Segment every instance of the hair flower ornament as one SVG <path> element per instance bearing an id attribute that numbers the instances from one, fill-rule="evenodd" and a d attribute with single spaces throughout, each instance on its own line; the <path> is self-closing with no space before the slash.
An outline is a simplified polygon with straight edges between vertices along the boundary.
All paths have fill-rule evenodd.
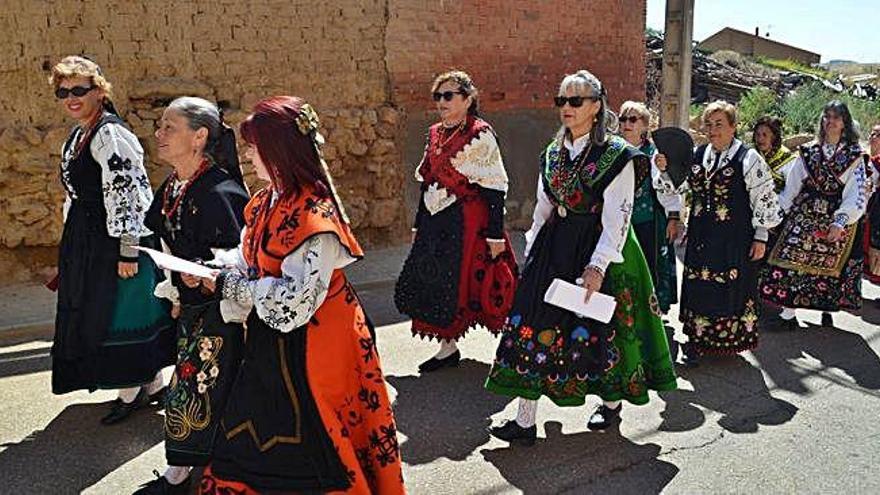
<path id="1" fill-rule="evenodd" d="M 303 104 L 296 118 L 296 123 L 299 130 L 303 135 L 308 136 L 312 131 L 317 131 L 319 124 L 319 119 L 317 114 L 313 108 L 308 104 Z"/>

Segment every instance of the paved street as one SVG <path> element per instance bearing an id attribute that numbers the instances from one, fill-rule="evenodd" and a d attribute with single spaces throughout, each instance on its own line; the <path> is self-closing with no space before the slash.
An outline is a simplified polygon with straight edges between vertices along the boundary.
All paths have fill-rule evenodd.
<path id="1" fill-rule="evenodd" d="M 420 377 L 416 366 L 434 352 L 434 344 L 415 340 L 391 303 L 392 285 L 373 283 L 360 292 L 378 325 L 379 345 L 395 404 L 409 491 L 420 494 L 569 493 L 880 493 L 880 479 L 876 462 L 880 455 L 880 337 L 880 306 L 868 299 L 861 315 L 838 314 L 834 328 L 818 327 L 819 313 L 800 312 L 805 328 L 795 333 L 765 331 L 758 351 L 705 364 L 697 370 L 680 369 L 680 390 L 655 396 L 648 406 L 625 406 L 620 430 L 592 434 L 585 429 L 586 417 L 596 400 L 581 408 L 561 409 L 542 399 L 538 413 L 539 441 L 533 448 L 509 448 L 484 432 L 490 422 L 515 415 L 515 402 L 482 391 L 495 341 L 484 331 L 473 331 L 464 341 L 462 367 Z M 146 409 L 121 425 L 105 428 L 98 423 L 114 393 L 51 395 L 48 351 L 52 337 L 46 328 L 41 331 L 9 332 L 0 336 L 0 472 L 3 482 L 0 493 L 129 493 L 162 463 L 162 414 Z M 866 299 L 880 298 L 880 288 L 866 285 Z"/>

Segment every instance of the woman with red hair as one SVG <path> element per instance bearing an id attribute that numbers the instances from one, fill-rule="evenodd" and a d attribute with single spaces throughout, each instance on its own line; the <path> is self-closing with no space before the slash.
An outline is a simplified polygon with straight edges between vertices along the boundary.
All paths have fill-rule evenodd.
<path id="1" fill-rule="evenodd" d="M 364 256 L 352 233 L 320 152 L 321 138 L 316 112 L 299 97 L 280 96 L 262 100 L 240 127 L 258 176 L 271 184 L 253 197 L 245 209 L 245 225 L 239 249 L 217 255 L 225 267 L 212 282 L 223 299 L 248 311 L 245 356 L 225 410 L 211 465 L 205 470 L 200 493 L 335 492 L 396 494 L 404 492 L 395 423 L 370 325 L 354 291 L 341 269 Z"/>

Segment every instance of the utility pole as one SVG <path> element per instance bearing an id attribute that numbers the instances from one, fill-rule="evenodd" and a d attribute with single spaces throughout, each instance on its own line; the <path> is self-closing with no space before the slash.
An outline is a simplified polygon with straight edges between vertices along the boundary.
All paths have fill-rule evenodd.
<path id="1" fill-rule="evenodd" d="M 666 0 L 664 44 L 662 70 L 662 83 L 660 109 L 660 126 L 675 126 L 687 130 L 689 126 L 689 112 L 691 92 L 692 52 L 694 0 Z"/>

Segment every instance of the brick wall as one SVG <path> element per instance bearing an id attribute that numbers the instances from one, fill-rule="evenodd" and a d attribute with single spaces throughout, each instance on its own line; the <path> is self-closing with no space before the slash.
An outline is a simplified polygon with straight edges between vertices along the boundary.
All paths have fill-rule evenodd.
<path id="1" fill-rule="evenodd" d="M 322 119 L 328 161 L 361 242 L 372 247 L 404 241 L 407 203 L 400 192 L 411 176 L 412 161 L 405 151 L 413 146 L 407 122 L 423 122 L 431 105 L 426 96 L 434 74 L 455 66 L 472 72 L 483 92 L 483 106 L 490 112 L 515 112 L 546 107 L 562 74 L 583 67 L 593 70 L 608 86 L 614 103 L 643 94 L 642 36 L 645 0 L 552 1 L 496 0 L 338 0 L 326 3 L 307 0 L 212 0 L 91 1 L 5 0 L 0 17 L 0 47 L 0 116 L 0 274 L 0 284 L 24 280 L 53 262 L 55 245 L 60 237 L 62 192 L 57 177 L 60 148 L 70 126 L 46 82 L 49 67 L 66 54 L 85 53 L 100 63 L 114 86 L 116 104 L 147 150 L 148 170 L 155 186 L 166 176 L 168 168 L 154 162 L 153 125 L 170 98 L 186 94 L 207 97 L 225 106 L 230 123 L 238 123 L 257 99 L 274 94 L 297 94 L 313 103 Z M 256 186 L 247 164 L 248 180 Z"/>

